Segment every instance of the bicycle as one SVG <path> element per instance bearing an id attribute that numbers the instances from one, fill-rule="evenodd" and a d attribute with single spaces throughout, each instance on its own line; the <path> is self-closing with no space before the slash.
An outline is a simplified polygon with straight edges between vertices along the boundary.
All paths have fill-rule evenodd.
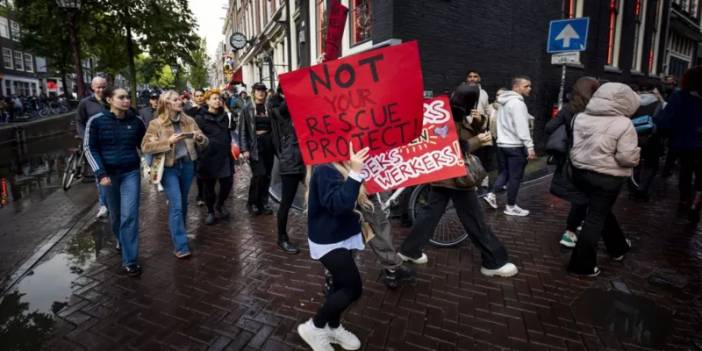
<path id="1" fill-rule="evenodd" d="M 439 247 L 452 247 L 457 245 L 467 239 L 469 234 L 465 232 L 465 230 L 456 213 L 452 202 L 449 202 L 446 209 L 429 241 L 433 245 Z M 376 195 L 380 201 L 383 209 L 389 217 L 390 209 L 397 206 L 401 203 L 400 196 L 407 191 L 411 191 L 407 202 L 406 209 L 410 220 L 413 225 L 418 217 L 421 210 L 427 205 L 430 188 L 430 184 L 422 184 L 407 188 L 400 188 L 392 192 L 387 200 L 383 202 L 380 194 Z"/>
<path id="2" fill-rule="evenodd" d="M 63 172 L 62 181 L 62 186 L 64 191 L 68 191 L 75 182 L 83 177 L 83 172 L 85 168 L 86 164 L 85 151 L 81 142 L 77 148 L 70 148 L 69 150 L 70 154 L 67 159 L 65 168 Z M 75 139 L 82 140 L 77 138 Z"/>

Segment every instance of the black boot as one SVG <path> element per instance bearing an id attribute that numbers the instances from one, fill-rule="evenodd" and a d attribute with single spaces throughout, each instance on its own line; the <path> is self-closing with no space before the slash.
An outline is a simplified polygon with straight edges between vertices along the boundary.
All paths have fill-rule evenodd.
<path id="1" fill-rule="evenodd" d="M 399 287 L 403 281 L 413 280 L 416 276 L 416 272 L 414 269 L 403 264 L 395 269 L 393 270 L 389 269 L 385 269 L 384 272 L 383 283 L 390 289 L 395 289 Z"/>
<path id="2" fill-rule="evenodd" d="M 297 254 L 299 253 L 299 249 L 293 244 L 289 241 L 287 234 L 285 235 L 279 236 L 278 241 L 278 247 L 286 253 L 291 254 Z"/>
<path id="3" fill-rule="evenodd" d="M 220 208 L 215 208 L 215 214 L 217 218 L 222 219 L 227 219 L 230 217 L 230 213 L 229 212 L 226 208 L 222 207 L 218 207 Z"/>

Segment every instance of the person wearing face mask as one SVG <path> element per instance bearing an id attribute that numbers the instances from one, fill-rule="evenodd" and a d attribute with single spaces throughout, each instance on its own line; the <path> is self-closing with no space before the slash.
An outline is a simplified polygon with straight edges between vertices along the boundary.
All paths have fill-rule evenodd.
<path id="1" fill-rule="evenodd" d="M 198 158 L 197 148 L 204 149 L 208 144 L 209 140 L 201 131 L 194 119 L 183 113 L 183 102 L 177 92 L 171 90 L 164 93 L 160 97 L 155 119 L 150 122 L 142 143 L 142 151 L 147 154 L 154 154 L 154 163 L 157 156 L 164 157 L 164 168 L 161 182 L 163 186 L 169 201 L 168 222 L 174 249 L 174 255 L 178 258 L 186 258 L 191 256 L 186 229 L 186 225 L 188 202 L 188 196 L 195 170 L 194 163 Z"/>
<path id="2" fill-rule="evenodd" d="M 268 206 L 268 191 L 270 184 L 275 152 L 272 133 L 272 121 L 269 109 L 266 103 L 267 97 L 267 86 L 261 82 L 253 85 L 253 101 L 245 106 L 242 110 L 238 125 L 238 132 L 240 140 L 240 146 L 243 158 L 249 161 L 252 173 L 249 190 L 247 205 L 249 211 L 256 215 L 264 214 L 269 215 L 273 213 L 272 209 Z"/>
<path id="3" fill-rule="evenodd" d="M 230 215 L 229 211 L 223 205 L 229 195 L 233 184 L 234 160 L 230 151 L 230 146 L 232 141 L 231 132 L 233 128 L 223 107 L 223 102 L 218 89 L 212 89 L 205 93 L 204 100 L 208 109 L 201 109 L 196 117 L 196 122 L 209 141 L 208 147 L 200 153 L 197 172 L 199 178 L 203 180 L 204 190 L 204 198 L 208 212 L 205 224 L 210 225 L 214 224 L 217 219 L 227 219 Z M 219 194 L 214 190 L 219 182 Z"/>
<path id="4" fill-rule="evenodd" d="M 137 150 L 145 133 L 144 123 L 135 115 L 129 112 L 130 102 L 127 90 L 120 88 L 105 88 L 103 96 L 107 104 L 106 109 L 87 120 L 84 146 L 88 162 L 99 182 L 100 190 L 104 194 L 113 233 L 118 241 L 122 257 L 121 273 L 131 276 L 139 276 L 143 268 L 137 263 L 139 243 L 138 233 L 139 217 L 140 176 L 140 157 Z"/>
<path id="5" fill-rule="evenodd" d="M 481 184 L 474 184 L 470 178 L 466 176 L 432 183 L 426 205 L 421 211 L 408 236 L 402 244 L 398 254 L 403 260 L 418 264 L 424 264 L 428 263 L 428 257 L 423 252 L 423 248 L 429 241 L 446 209 L 449 199 L 453 202 L 460 221 L 467 232 L 472 242 L 481 252 L 482 261 L 481 274 L 488 276 L 512 277 L 518 273 L 517 267 L 513 264 L 508 262 L 508 255 L 506 249 L 485 221 L 484 213 L 476 194 L 476 187 Z M 452 113 L 458 134 L 460 148 L 465 157 L 486 145 L 491 145 L 492 139 L 490 132 L 479 133 L 482 120 L 475 118 L 469 122 L 468 117 L 479 98 L 479 88 L 475 85 L 463 83 L 459 86 L 453 94 L 450 101 Z"/>

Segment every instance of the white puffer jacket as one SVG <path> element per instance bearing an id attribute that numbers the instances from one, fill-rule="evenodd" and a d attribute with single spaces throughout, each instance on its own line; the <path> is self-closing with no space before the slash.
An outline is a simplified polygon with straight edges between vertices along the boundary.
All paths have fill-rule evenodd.
<path id="1" fill-rule="evenodd" d="M 632 174 L 632 168 L 638 165 L 640 153 L 636 131 L 629 117 L 637 110 L 640 104 L 640 98 L 633 90 L 626 85 L 619 83 L 605 83 L 593 95 L 584 112 L 576 116 L 573 131 L 573 146 L 570 153 L 573 166 L 577 168 L 614 176 L 627 177 Z"/>

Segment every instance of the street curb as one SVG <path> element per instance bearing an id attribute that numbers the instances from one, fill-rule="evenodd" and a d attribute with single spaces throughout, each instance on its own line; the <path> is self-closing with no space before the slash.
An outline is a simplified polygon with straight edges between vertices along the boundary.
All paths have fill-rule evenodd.
<path id="1" fill-rule="evenodd" d="M 49 236 L 40 244 L 38 249 L 17 268 L 13 272 L 8 279 L 0 283 L 3 297 L 13 289 L 59 242 L 60 242 L 70 233 L 75 230 L 79 230 L 83 228 L 87 225 L 95 221 L 95 217 L 86 216 L 86 214 L 96 210 L 97 200 L 92 205 L 88 206 L 77 214 L 66 226 L 60 229 L 54 234 Z"/>

